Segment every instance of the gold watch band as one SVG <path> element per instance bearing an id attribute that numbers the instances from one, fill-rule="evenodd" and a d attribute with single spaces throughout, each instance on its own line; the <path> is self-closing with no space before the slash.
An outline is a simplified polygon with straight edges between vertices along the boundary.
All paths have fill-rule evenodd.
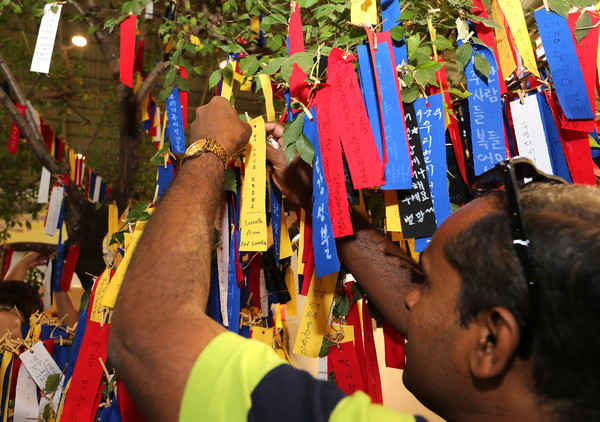
<path id="1" fill-rule="evenodd" d="M 219 144 L 217 140 L 210 138 L 206 139 L 201 139 L 193 143 L 187 148 L 183 158 L 184 162 L 190 159 L 202 156 L 203 155 L 208 152 L 211 152 L 215 154 L 220 158 L 226 168 L 230 160 L 227 153 L 221 144 Z"/>

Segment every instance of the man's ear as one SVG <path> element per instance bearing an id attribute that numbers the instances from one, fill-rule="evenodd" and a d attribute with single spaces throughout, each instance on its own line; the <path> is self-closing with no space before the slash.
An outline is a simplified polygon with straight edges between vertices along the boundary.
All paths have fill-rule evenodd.
<path id="1" fill-rule="evenodd" d="M 471 374 L 475 377 L 481 379 L 487 379 L 496 377 L 504 373 L 508 368 L 516 353 L 518 347 L 520 336 L 520 331 L 516 320 L 513 314 L 507 309 L 503 307 L 495 307 L 489 310 L 481 312 L 476 319 L 470 323 L 475 324 L 477 328 L 477 341 L 469 362 Z"/>

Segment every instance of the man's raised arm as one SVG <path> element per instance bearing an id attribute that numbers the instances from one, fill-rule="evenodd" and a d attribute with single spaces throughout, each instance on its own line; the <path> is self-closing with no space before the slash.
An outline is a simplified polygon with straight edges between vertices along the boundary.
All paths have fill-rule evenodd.
<path id="1" fill-rule="evenodd" d="M 211 251 L 214 241 L 214 223 L 221 201 L 224 164 L 215 153 L 206 153 L 201 156 L 189 160 L 184 164 L 150 220 L 136 249 L 125 277 L 114 312 L 109 344 L 109 355 L 146 420 L 151 421 L 177 421 L 182 397 L 189 373 L 198 355 L 223 328 L 204 314 L 208 296 L 210 277 Z M 228 101 L 216 96 L 208 105 L 198 108 L 190 132 L 190 142 L 205 138 L 212 138 L 218 141 L 230 155 L 242 148 L 249 140 L 251 127 L 240 120 Z"/>

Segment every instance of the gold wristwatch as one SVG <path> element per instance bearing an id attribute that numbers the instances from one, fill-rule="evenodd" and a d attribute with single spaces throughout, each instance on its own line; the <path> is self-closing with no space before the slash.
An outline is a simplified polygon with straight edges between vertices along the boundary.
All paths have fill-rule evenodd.
<path id="1" fill-rule="evenodd" d="M 200 157 L 201 156 L 208 152 L 211 152 L 215 154 L 220 158 L 226 168 L 229 162 L 229 157 L 223 146 L 219 144 L 216 140 L 211 138 L 201 139 L 193 143 L 187 148 L 183 158 L 184 162 L 192 158 Z"/>

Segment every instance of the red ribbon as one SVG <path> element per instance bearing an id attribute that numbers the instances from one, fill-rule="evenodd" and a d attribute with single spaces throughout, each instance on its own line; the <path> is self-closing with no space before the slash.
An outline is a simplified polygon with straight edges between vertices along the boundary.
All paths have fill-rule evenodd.
<path id="1" fill-rule="evenodd" d="M 288 45 L 289 57 L 296 53 L 305 51 L 300 10 L 300 6 L 296 1 L 294 10 L 291 14 L 288 31 Z M 297 64 L 294 64 L 292 73 L 290 79 L 290 93 L 292 97 L 297 99 L 306 105 L 308 100 L 309 91 L 309 87 L 306 81 L 307 75 L 300 68 Z"/>
<path id="2" fill-rule="evenodd" d="M 120 37 L 120 78 L 122 83 L 133 89 L 133 75 L 135 52 L 135 42 L 136 34 L 137 16 L 133 15 L 130 15 L 120 23 L 120 29 L 121 30 Z"/>
<path id="3" fill-rule="evenodd" d="M 70 247 L 64 267 L 60 283 L 61 290 L 65 291 L 69 291 L 73 276 L 79 256 L 80 252 L 80 245 L 75 244 Z"/>
<path id="4" fill-rule="evenodd" d="M 184 129 L 187 128 L 188 112 L 188 97 L 189 93 L 187 91 L 179 90 L 181 108 L 182 113 L 183 125 Z M 188 80 L 188 74 L 186 68 L 182 66 L 180 66 L 181 77 Z"/>
<path id="5" fill-rule="evenodd" d="M 372 402 L 378 404 L 383 404 L 382 390 L 379 370 L 375 346 L 373 332 L 372 320 L 369 314 L 368 306 L 365 300 L 363 300 L 362 312 L 365 353 L 367 378 L 366 382 Z"/>
<path id="6" fill-rule="evenodd" d="M 401 369 L 405 369 L 405 361 L 404 348 L 405 340 L 403 336 L 399 333 L 386 321 L 383 326 L 385 350 L 385 357 L 386 367 Z"/>
<path id="7" fill-rule="evenodd" d="M 352 342 L 347 342 L 330 346 L 328 358 L 335 374 L 336 384 L 344 393 L 350 395 L 359 390 L 366 392 L 363 380 L 360 374 L 357 356 L 354 348 Z"/>
<path id="8" fill-rule="evenodd" d="M 18 147 L 18 143 L 21 131 L 15 122 L 13 122 L 11 128 L 8 144 L 8 152 L 13 153 L 11 154 L 16 154 Z M 20 114 L 23 116 L 25 115 L 26 106 L 16 103 L 16 106 Z"/>

